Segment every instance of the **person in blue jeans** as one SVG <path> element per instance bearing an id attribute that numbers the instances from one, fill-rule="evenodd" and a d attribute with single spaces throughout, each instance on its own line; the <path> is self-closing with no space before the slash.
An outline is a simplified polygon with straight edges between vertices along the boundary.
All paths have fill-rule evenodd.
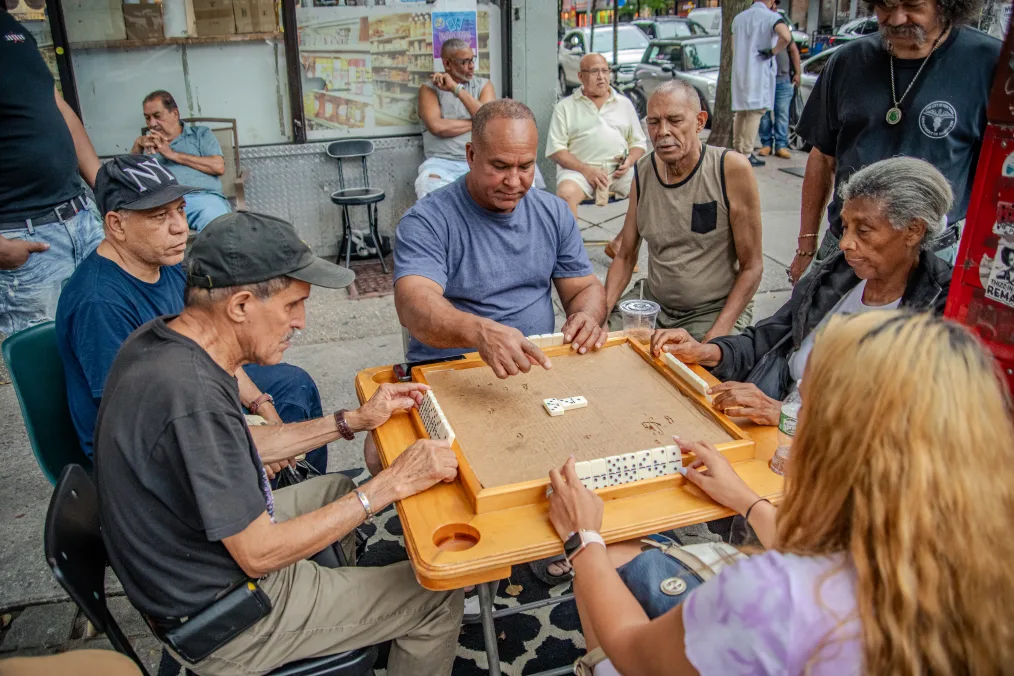
<path id="1" fill-rule="evenodd" d="M 0 11 L 0 65 L 0 175 L 0 334 L 9 335 L 53 318 L 62 285 L 81 261 L 96 247 L 103 237 L 101 221 L 93 203 L 85 195 L 84 182 L 93 185 L 100 162 L 79 118 L 55 89 L 54 80 L 30 32 L 5 11 Z"/>
<path id="2" fill-rule="evenodd" d="M 158 90 L 149 94 L 143 101 L 143 111 L 148 131 L 136 139 L 131 152 L 135 154 L 149 154 L 158 157 L 161 164 L 169 169 L 181 183 L 194 189 L 186 198 L 186 214 L 190 228 L 199 232 L 214 219 L 232 211 L 231 206 L 224 195 L 220 177 L 225 173 L 225 163 L 222 149 L 213 132 L 208 127 L 182 123 L 177 103 L 168 91 Z"/>
<path id="3" fill-rule="evenodd" d="M 784 159 L 791 158 L 788 135 L 789 131 L 789 110 L 796 86 L 799 82 L 800 60 L 798 49 L 794 42 L 790 42 L 786 50 L 775 54 L 777 68 L 774 107 L 762 114 L 759 130 L 759 136 L 762 148 L 757 153 L 762 156 L 775 155 Z"/>
<path id="4" fill-rule="evenodd" d="M 57 342 L 66 377 L 69 408 L 84 454 L 93 456 L 93 436 L 108 373 L 121 344 L 140 326 L 160 316 L 179 314 L 184 306 L 185 275 L 181 265 L 189 231 L 185 214 L 185 200 L 190 199 L 190 187 L 180 185 L 174 176 L 152 156 L 127 155 L 114 158 L 99 170 L 94 191 L 104 213 L 107 238 L 81 264 L 65 286 L 56 314 Z M 241 402 L 247 410 L 275 424 L 295 423 L 322 417 L 320 395 L 312 378 L 300 368 L 286 364 L 266 366 L 247 365 L 236 372 Z M 322 475 L 327 469 L 327 445 L 308 452 L 306 461 Z M 278 463 L 265 467 L 272 478 L 284 465 Z"/>

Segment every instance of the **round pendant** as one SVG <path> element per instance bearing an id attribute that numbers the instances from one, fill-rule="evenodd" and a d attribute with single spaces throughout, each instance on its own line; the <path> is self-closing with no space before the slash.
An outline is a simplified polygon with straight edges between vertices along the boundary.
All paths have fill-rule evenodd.
<path id="1" fill-rule="evenodd" d="M 902 116 L 902 112 L 899 108 L 895 106 L 888 110 L 886 116 L 886 120 L 889 124 L 894 125 L 901 121 Z"/>

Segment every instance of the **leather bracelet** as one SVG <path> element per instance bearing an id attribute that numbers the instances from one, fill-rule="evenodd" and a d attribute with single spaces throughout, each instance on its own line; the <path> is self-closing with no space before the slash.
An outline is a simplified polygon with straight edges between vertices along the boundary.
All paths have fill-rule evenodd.
<path id="1" fill-rule="evenodd" d="M 746 512 L 744 516 L 745 521 L 749 524 L 749 517 L 754 507 L 761 502 L 766 502 L 769 504 L 771 504 L 769 500 L 765 498 L 760 498 L 751 505 Z"/>
<path id="2" fill-rule="evenodd" d="M 796 255 L 807 257 L 811 257 L 815 255 L 815 251 L 805 251 L 799 248 L 795 250 Z"/>
<path id="3" fill-rule="evenodd" d="M 274 403 L 273 397 L 267 393 L 263 393 L 247 406 L 248 411 L 252 414 L 256 415 L 259 408 L 266 403 Z"/>
<path id="4" fill-rule="evenodd" d="M 342 409 L 335 411 L 334 416 L 337 428 L 342 437 L 347 440 L 354 440 L 355 435 L 351 430 L 345 418 L 346 409 Z"/>

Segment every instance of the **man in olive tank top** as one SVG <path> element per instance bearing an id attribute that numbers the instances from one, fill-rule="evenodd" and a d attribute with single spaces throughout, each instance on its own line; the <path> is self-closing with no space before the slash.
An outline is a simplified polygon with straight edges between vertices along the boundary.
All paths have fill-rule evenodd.
<path id="1" fill-rule="evenodd" d="M 683 328 L 701 342 L 742 330 L 752 322 L 752 299 L 760 283 L 763 270 L 759 190 L 747 157 L 730 150 L 704 145 L 699 138 L 707 119 L 694 89 L 682 80 L 675 79 L 660 86 L 649 99 L 646 123 L 655 150 L 636 162 L 627 215 L 620 236 L 620 251 L 609 268 L 606 284 L 607 307 L 614 307 L 630 282 L 642 239 L 647 243 L 649 255 L 648 275 L 641 290 L 635 287 L 627 297 L 652 299 L 661 305 L 656 328 Z M 622 328 L 622 320 L 614 310 L 610 328 Z"/>

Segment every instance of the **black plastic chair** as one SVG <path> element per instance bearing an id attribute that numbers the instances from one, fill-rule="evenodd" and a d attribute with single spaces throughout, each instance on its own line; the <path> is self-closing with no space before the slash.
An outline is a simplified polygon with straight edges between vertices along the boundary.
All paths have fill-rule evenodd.
<path id="1" fill-rule="evenodd" d="M 374 149 L 374 144 L 371 140 L 356 139 L 335 141 L 329 144 L 326 151 L 329 156 L 337 160 L 338 170 L 339 190 L 331 193 L 330 197 L 332 202 L 342 208 L 342 238 L 339 248 L 339 261 L 343 248 L 345 252 L 345 266 L 349 267 L 351 261 L 352 229 L 349 207 L 356 206 L 365 206 L 368 218 L 369 232 L 377 251 L 384 273 L 388 272 L 378 230 L 378 212 L 377 203 L 384 200 L 386 195 L 384 190 L 370 187 L 369 182 L 367 159 Z M 343 170 L 344 160 L 353 160 L 357 158 L 361 160 L 364 187 L 346 188 Z"/>
<path id="2" fill-rule="evenodd" d="M 48 509 L 44 535 L 44 548 L 47 561 L 56 579 L 97 630 L 104 632 L 115 649 L 133 660 L 145 675 L 149 674 L 108 610 L 104 586 L 108 557 L 100 529 L 96 486 L 81 466 L 70 463 L 61 473 Z M 272 676 L 372 676 L 378 653 L 377 645 L 327 656 L 296 661 L 270 672 Z"/>

